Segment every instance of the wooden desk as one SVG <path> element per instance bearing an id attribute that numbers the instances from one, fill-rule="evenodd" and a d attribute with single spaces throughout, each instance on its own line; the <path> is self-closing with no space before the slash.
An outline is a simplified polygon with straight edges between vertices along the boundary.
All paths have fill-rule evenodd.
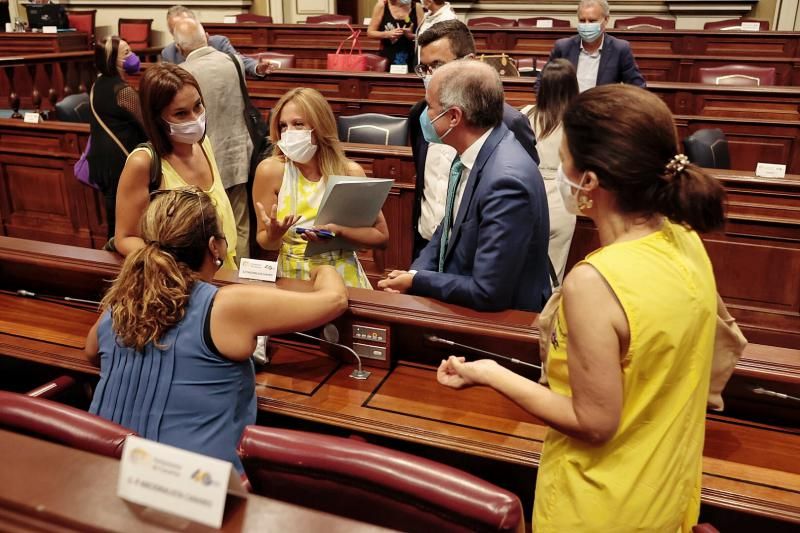
<path id="1" fill-rule="evenodd" d="M 272 338 L 272 363 L 256 376 L 259 411 L 273 423 L 364 435 L 369 439 L 388 440 L 423 451 L 459 458 L 458 464 L 482 476 L 493 475 L 487 464 L 503 472 L 522 472 L 528 505 L 546 428 L 542 423 L 494 391 L 482 387 L 458 392 L 435 384 L 435 363 L 445 354 L 421 340 L 423 333 L 431 333 L 532 360 L 537 331 L 529 325 L 534 315 L 520 312 L 481 313 L 420 298 L 351 288 L 349 311 L 336 322 L 345 333 L 356 323 L 377 323 L 391 329 L 392 351 L 399 362 L 391 368 L 371 367 L 372 375 L 366 382 L 348 378 L 353 363 L 324 357 L 317 348 L 288 339 Z M 711 414 L 707 418 L 702 500 L 707 508 L 716 508 L 800 523 L 800 430 Z M 48 364 L 94 376 L 98 370 L 86 361 L 81 352 L 86 331 L 96 317 L 96 311 L 65 306 L 59 302 L 26 299 L 0 294 L 0 355 Z M 92 298 L 101 286 L 100 280 L 112 277 L 117 268 L 115 256 L 104 252 L 0 238 L 0 288 L 35 287 L 43 293 L 71 292 Z M 236 274 L 223 270 L 218 276 L 218 283 L 237 283 Z M 786 352 L 786 364 L 798 369 L 798 351 Z M 302 289 L 306 283 L 283 279 L 278 285 Z M 753 370 L 746 360 L 735 371 L 744 377 Z M 800 375 L 796 370 L 785 385 L 797 389 Z"/>
<path id="2" fill-rule="evenodd" d="M 184 519 L 150 511 L 116 497 L 119 464 L 116 460 L 7 431 L 0 429 L 0 454 L 3 458 L 3 467 L 0 471 L 0 519 L 9 530 L 74 531 L 104 530 L 109 531 L 219 531 Z M 229 497 L 221 532 L 266 531 L 333 531 L 338 532 L 387 531 L 381 528 L 252 494 L 244 498 Z"/>
<path id="3" fill-rule="evenodd" d="M 734 32 L 695 30 L 665 30 L 657 31 L 611 29 L 610 34 L 629 41 L 640 68 L 648 81 L 692 82 L 697 79 L 697 68 L 737 63 L 742 63 L 775 67 L 777 85 L 797 85 L 800 80 L 800 51 L 798 47 L 798 32 Z M 270 51 L 295 54 L 298 68 L 325 68 L 327 54 L 335 52 L 340 43 L 350 33 L 345 27 L 293 24 L 266 24 L 246 25 L 206 23 L 205 27 L 209 33 L 226 35 L 235 47 L 243 53 Z M 516 58 L 547 58 L 557 39 L 575 36 L 575 28 L 471 28 L 478 52 L 488 54 L 506 53 Z M 379 48 L 379 40 L 362 37 L 361 42 L 364 52 L 376 53 Z M 366 35 L 365 26 L 354 26 Z"/>
<path id="4" fill-rule="evenodd" d="M 19 56 L 25 56 L 37 54 L 46 54 L 87 50 L 88 46 L 88 37 L 86 33 L 78 32 L 62 32 L 55 34 L 48 34 L 27 32 L 23 33 L 13 33 L 0 32 L 0 57 Z"/>

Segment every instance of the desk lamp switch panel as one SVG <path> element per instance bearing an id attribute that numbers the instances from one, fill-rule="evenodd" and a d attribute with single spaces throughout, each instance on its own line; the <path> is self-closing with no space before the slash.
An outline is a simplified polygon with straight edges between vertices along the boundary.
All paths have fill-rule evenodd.
<path id="1" fill-rule="evenodd" d="M 384 328 L 373 327 L 355 324 L 353 324 L 353 337 L 354 341 L 357 340 L 386 344 L 387 340 L 387 330 Z"/>

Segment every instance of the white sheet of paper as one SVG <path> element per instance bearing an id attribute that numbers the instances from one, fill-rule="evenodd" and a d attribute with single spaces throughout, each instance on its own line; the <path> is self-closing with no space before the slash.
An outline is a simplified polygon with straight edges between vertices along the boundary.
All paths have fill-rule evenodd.
<path id="1" fill-rule="evenodd" d="M 37 124 L 39 123 L 41 118 L 39 114 L 35 112 L 26 112 L 24 115 L 24 122 L 27 123 Z"/>
<path id="2" fill-rule="evenodd" d="M 766 178 L 784 178 L 786 171 L 786 165 L 781 164 L 759 163 L 757 165 L 755 173 L 757 177 Z"/>
<path id="3" fill-rule="evenodd" d="M 42 26 L 42 33 L 47 34 L 54 34 L 58 33 L 58 29 L 57 26 Z"/>
<path id="4" fill-rule="evenodd" d="M 760 23 L 756 22 L 742 22 L 741 25 L 741 30 L 746 31 L 760 31 Z"/>
<path id="5" fill-rule="evenodd" d="M 122 499 L 215 528 L 221 528 L 227 492 L 246 498 L 238 473 L 229 462 L 199 454 L 134 436 L 129 436 L 126 440 L 121 458 L 117 494 Z"/>
<path id="6" fill-rule="evenodd" d="M 392 65 L 391 64 L 389 73 L 402 74 L 408 74 L 408 66 L 406 65 Z"/>
<path id="7" fill-rule="evenodd" d="M 240 258 L 239 278 L 258 280 L 272 282 L 276 281 L 277 273 L 277 261 L 272 261 L 260 260 L 249 258 Z"/>
<path id="8" fill-rule="evenodd" d="M 223 19 L 223 23 L 228 24 L 234 24 L 238 21 L 236 16 L 224 16 Z"/>
<path id="9" fill-rule="evenodd" d="M 553 26 L 553 21 L 551 20 L 538 20 L 536 23 L 536 27 L 539 28 L 552 28 Z"/>

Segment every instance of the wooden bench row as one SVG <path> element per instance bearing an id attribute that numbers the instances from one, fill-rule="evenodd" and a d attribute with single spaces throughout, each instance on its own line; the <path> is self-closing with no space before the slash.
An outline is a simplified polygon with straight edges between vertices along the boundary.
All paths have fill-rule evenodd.
<path id="1" fill-rule="evenodd" d="M 316 347 L 287 338 L 273 338 L 272 362 L 256 376 L 259 410 L 266 423 L 351 434 L 450 461 L 517 492 L 529 507 L 546 427 L 495 391 L 480 387 L 457 392 L 435 384 L 435 364 L 445 353 L 426 343 L 422 335 L 429 333 L 535 361 L 536 332 L 533 314 L 521 312 L 481 313 L 416 297 L 351 288 L 349 310 L 335 322 L 348 344 L 353 325 L 386 327 L 392 365 L 371 366 L 372 375 L 364 382 L 349 379 L 353 361 L 326 358 Z M 81 354 L 85 335 L 98 314 L 94 308 L 68 305 L 53 298 L 27 299 L 13 293 L 21 287 L 44 295 L 95 298 L 118 269 L 119 258 L 105 252 L 0 237 L 0 364 L 13 360 L 37 367 L 54 367 L 93 379 L 99 371 Z M 768 417 L 774 406 L 764 402 L 752 420 L 711 413 L 707 418 L 702 493 L 705 514 L 716 512 L 761 530 L 777 524 L 800 523 L 800 432 L 788 425 L 766 424 L 757 420 Z M 221 271 L 216 278 L 219 284 L 240 282 L 233 271 Z M 290 290 L 302 290 L 305 282 L 281 279 L 277 285 Z M 746 378 L 748 370 L 740 363 L 736 374 Z M 770 348 L 764 346 L 763 364 L 768 364 Z M 798 352 L 792 351 L 794 367 L 798 367 Z M 800 382 L 795 374 L 793 387 Z"/>
<path id="2" fill-rule="evenodd" d="M 724 230 L 704 236 L 711 259 L 715 266 L 719 291 L 732 307 L 733 313 L 746 327 L 752 341 L 770 345 L 800 348 L 800 195 L 800 176 L 788 176 L 783 179 L 757 179 L 749 172 L 716 171 L 728 193 L 728 219 Z M 101 195 L 74 180 L 72 167 L 87 142 L 88 126 L 54 122 L 37 125 L 26 124 L 18 120 L 0 119 L 0 219 L 4 235 L 72 245 L 100 248 L 106 237 L 105 215 Z M 410 148 L 346 144 L 347 155 L 362 165 L 368 175 L 394 179 L 395 183 L 384 207 L 390 234 L 387 250 L 361 253 L 362 263 L 373 281 L 395 268 L 404 269 L 410 265 L 413 241 L 411 221 L 415 182 L 415 172 Z M 571 264 L 598 245 L 589 220 L 581 220 L 574 239 Z"/>

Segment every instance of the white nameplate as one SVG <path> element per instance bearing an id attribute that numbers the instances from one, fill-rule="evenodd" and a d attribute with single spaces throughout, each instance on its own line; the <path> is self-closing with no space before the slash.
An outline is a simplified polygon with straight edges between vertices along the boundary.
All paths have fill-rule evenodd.
<path id="1" fill-rule="evenodd" d="M 57 26 L 42 26 L 42 33 L 47 34 L 54 34 L 58 33 L 58 29 Z"/>
<path id="2" fill-rule="evenodd" d="M 277 262 L 253 259 L 249 258 L 243 258 L 240 260 L 239 275 L 240 278 L 250 279 L 273 282 L 276 281 L 277 273 Z"/>
<path id="3" fill-rule="evenodd" d="M 746 31 L 760 31 L 760 23 L 758 22 L 742 22 L 741 25 L 741 30 Z"/>
<path id="4" fill-rule="evenodd" d="M 539 28 L 552 28 L 553 26 L 553 20 L 538 20 L 536 23 L 536 27 Z"/>
<path id="5" fill-rule="evenodd" d="M 229 462 L 129 435 L 126 440 L 121 460 L 117 495 L 122 499 L 215 528 L 221 528 L 227 492 L 246 498 L 238 473 Z"/>
<path id="6" fill-rule="evenodd" d="M 779 164 L 761 163 L 759 161 L 755 172 L 757 177 L 766 178 L 784 178 L 786 170 L 786 165 Z"/>
<path id="7" fill-rule="evenodd" d="M 13 32 L 13 27 L 12 23 L 8 22 L 6 22 L 5 25 L 5 32 Z"/>
<path id="8" fill-rule="evenodd" d="M 228 24 L 234 24 L 238 21 L 236 16 L 224 16 L 223 19 L 223 23 Z"/>
<path id="9" fill-rule="evenodd" d="M 26 112 L 24 115 L 24 122 L 27 123 L 37 124 L 40 122 L 40 118 L 41 118 L 39 114 L 34 112 Z"/>
<path id="10" fill-rule="evenodd" d="M 363 20 L 363 25 L 368 26 L 371 22 L 371 17 L 365 17 Z"/>
<path id="11" fill-rule="evenodd" d="M 389 72 L 391 73 L 400 74 L 408 74 L 408 66 L 406 65 L 391 65 L 390 68 Z"/>

